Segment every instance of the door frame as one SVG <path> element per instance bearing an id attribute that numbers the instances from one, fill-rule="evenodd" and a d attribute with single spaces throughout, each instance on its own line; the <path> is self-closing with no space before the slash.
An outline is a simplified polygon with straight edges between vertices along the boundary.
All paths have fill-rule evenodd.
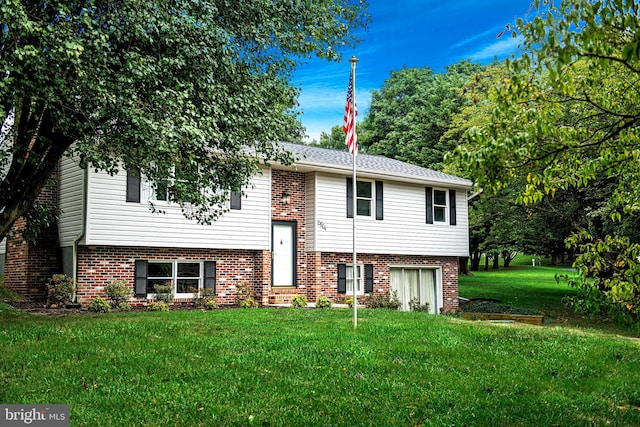
<path id="1" fill-rule="evenodd" d="M 275 250 L 274 252 L 275 243 L 274 239 L 275 235 L 274 230 L 276 226 L 287 226 L 291 228 L 292 232 L 292 243 L 291 247 L 292 255 L 292 271 L 291 282 L 293 287 L 297 286 L 296 280 L 297 272 L 297 221 L 272 220 L 271 229 L 271 249 L 272 253 L 271 266 L 271 287 L 288 287 L 281 285 L 274 285 Z"/>

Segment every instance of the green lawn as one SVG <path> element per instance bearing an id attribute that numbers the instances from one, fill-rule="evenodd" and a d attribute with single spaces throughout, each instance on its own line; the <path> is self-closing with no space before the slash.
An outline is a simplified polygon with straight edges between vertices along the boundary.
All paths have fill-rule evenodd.
<path id="1" fill-rule="evenodd" d="M 506 325 L 464 321 L 454 317 L 380 310 L 359 310 L 359 328 L 353 330 L 351 310 L 278 309 L 115 313 L 104 315 L 51 316 L 19 314 L 0 305 L 0 403 L 70 403 L 73 426 L 246 425 L 279 425 L 463 426 L 640 425 L 640 345 L 637 340 L 567 328 Z"/>
<path id="2" fill-rule="evenodd" d="M 572 309 L 563 304 L 562 298 L 566 296 L 574 296 L 577 292 L 567 284 L 566 280 L 556 281 L 555 275 L 576 275 L 569 265 L 551 266 L 546 259 L 541 266 L 532 267 L 531 256 L 520 255 L 514 260 L 509 268 L 492 269 L 473 272 L 471 276 L 459 276 L 459 295 L 466 298 L 495 298 L 508 305 L 539 310 L 545 314 L 545 324 L 549 326 L 564 326 L 590 328 L 612 333 L 638 336 L 638 333 L 607 319 L 591 318 L 575 313 Z"/>

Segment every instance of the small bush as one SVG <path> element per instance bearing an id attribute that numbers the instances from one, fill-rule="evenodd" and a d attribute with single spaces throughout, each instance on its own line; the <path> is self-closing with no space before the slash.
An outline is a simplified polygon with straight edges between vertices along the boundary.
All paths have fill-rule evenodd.
<path id="1" fill-rule="evenodd" d="M 239 307 L 244 308 L 251 308 L 258 307 L 258 304 L 255 299 L 255 293 L 252 287 L 249 283 L 245 282 L 236 287 L 236 293 L 235 300 Z"/>
<path id="2" fill-rule="evenodd" d="M 21 295 L 5 286 L 4 281 L 4 276 L 0 275 L 0 299 L 4 301 L 19 301 L 23 299 Z"/>
<path id="3" fill-rule="evenodd" d="M 217 304 L 215 300 L 207 300 L 204 304 L 204 308 L 208 310 L 213 310 L 217 308 Z"/>
<path id="4" fill-rule="evenodd" d="M 200 294 L 195 300 L 194 305 L 198 307 L 210 309 L 212 308 L 207 308 L 207 304 L 211 305 L 210 302 L 213 302 L 214 309 L 218 307 L 215 301 L 216 296 L 215 292 L 211 289 L 201 289 Z"/>
<path id="5" fill-rule="evenodd" d="M 317 300 L 316 303 L 316 307 L 321 309 L 326 308 L 331 308 L 332 304 L 331 300 L 324 295 L 320 295 Z"/>
<path id="6" fill-rule="evenodd" d="M 147 311 L 155 311 L 168 312 L 169 310 L 169 305 L 164 301 L 155 301 L 150 303 L 147 307 Z"/>
<path id="7" fill-rule="evenodd" d="M 297 295 L 293 298 L 292 302 L 292 306 L 295 307 L 299 308 L 306 307 L 308 304 L 306 296 L 302 295 Z"/>
<path id="8" fill-rule="evenodd" d="M 106 289 L 107 295 L 111 302 L 111 306 L 113 309 L 124 310 L 130 310 L 130 306 L 128 302 L 129 298 L 133 293 L 126 280 L 115 280 L 110 282 L 106 285 Z"/>
<path id="9" fill-rule="evenodd" d="M 365 298 L 364 303 L 365 307 L 370 308 L 383 308 L 397 310 L 401 306 L 401 302 L 399 300 L 397 296 L 397 292 L 393 291 L 392 293 L 388 292 L 384 294 L 378 294 L 374 293 L 370 294 Z"/>
<path id="10" fill-rule="evenodd" d="M 409 302 L 409 307 L 411 311 L 424 312 L 429 312 L 429 303 L 426 303 L 422 306 L 417 298 L 412 298 Z"/>
<path id="11" fill-rule="evenodd" d="M 258 307 L 258 303 L 252 298 L 254 297 L 247 297 L 241 301 L 239 305 L 240 308 L 256 308 Z"/>
<path id="12" fill-rule="evenodd" d="M 173 303 L 174 296 L 173 294 L 173 290 L 171 285 L 155 285 L 156 302 L 164 302 L 167 306 Z"/>
<path id="13" fill-rule="evenodd" d="M 346 299 L 345 297 L 344 303 L 348 305 L 349 308 L 353 308 L 353 297 L 347 297 Z"/>
<path id="14" fill-rule="evenodd" d="M 88 308 L 89 312 L 102 313 L 106 313 L 111 311 L 111 306 L 107 300 L 101 297 L 97 297 L 93 299 Z"/>
<path id="15" fill-rule="evenodd" d="M 71 301 L 76 287 L 75 280 L 63 274 L 56 274 L 48 281 L 46 285 L 48 293 L 47 300 L 47 306 L 58 305 L 63 305 Z"/>

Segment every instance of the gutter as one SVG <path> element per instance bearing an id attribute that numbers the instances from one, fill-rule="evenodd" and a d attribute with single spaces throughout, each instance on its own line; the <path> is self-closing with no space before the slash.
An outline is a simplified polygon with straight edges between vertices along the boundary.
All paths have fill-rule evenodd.
<path id="1" fill-rule="evenodd" d="M 72 270 L 73 278 L 77 284 L 78 268 L 78 246 L 80 242 L 86 236 L 86 223 L 88 191 L 88 168 L 85 168 L 84 171 L 82 195 L 82 220 L 80 233 L 77 236 L 73 243 L 72 260 Z M 77 285 L 74 291 L 73 302 L 77 305 Z"/>

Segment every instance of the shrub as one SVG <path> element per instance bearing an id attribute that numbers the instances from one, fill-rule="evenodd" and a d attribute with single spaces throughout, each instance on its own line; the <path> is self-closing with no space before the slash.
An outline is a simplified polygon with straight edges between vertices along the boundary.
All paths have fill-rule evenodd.
<path id="1" fill-rule="evenodd" d="M 320 295 L 317 300 L 316 303 L 316 307 L 321 309 L 326 308 L 331 308 L 332 304 L 331 300 L 324 295 Z"/>
<path id="2" fill-rule="evenodd" d="M 383 308 L 397 310 L 401 305 L 401 304 L 397 296 L 397 292 L 393 291 L 392 293 L 388 292 L 384 294 L 375 294 L 377 293 L 368 294 L 364 301 L 365 307 L 370 308 Z"/>
<path id="3" fill-rule="evenodd" d="M 249 283 L 245 282 L 236 286 L 236 293 L 235 300 L 239 307 L 244 308 L 251 308 L 258 307 L 258 304 L 255 299 L 255 293 L 252 287 Z"/>
<path id="4" fill-rule="evenodd" d="M 130 310 L 130 306 L 128 302 L 128 299 L 133 293 L 126 280 L 115 280 L 110 282 L 106 285 L 106 289 L 107 295 L 111 302 L 111 306 L 113 309 L 126 310 Z"/>
<path id="5" fill-rule="evenodd" d="M 56 305 L 62 305 L 71 301 L 76 287 L 75 280 L 63 274 L 56 274 L 48 281 L 46 285 L 48 293 L 47 300 L 47 306 Z"/>
<path id="6" fill-rule="evenodd" d="M 0 300 L 7 301 L 19 301 L 23 299 L 21 295 L 5 286 L 4 281 L 4 276 L 0 274 Z"/>
<path id="7" fill-rule="evenodd" d="M 345 297 L 344 303 L 348 305 L 349 308 L 353 308 L 353 297 L 347 297 L 346 299 Z"/>
<path id="8" fill-rule="evenodd" d="M 217 305 L 215 299 L 210 299 L 212 300 L 207 300 L 204 304 L 204 308 L 208 310 L 213 310 L 217 308 Z"/>
<path id="9" fill-rule="evenodd" d="M 156 302 L 164 302 L 167 306 L 173 303 L 174 297 L 172 287 L 171 285 L 155 285 Z"/>
<path id="10" fill-rule="evenodd" d="M 195 300 L 194 304 L 196 307 L 200 307 L 209 309 L 213 309 L 207 307 L 207 305 L 211 306 L 211 301 L 213 304 L 213 308 L 217 308 L 217 305 L 215 301 L 216 295 L 214 291 L 210 289 L 202 289 L 199 296 Z"/>
<path id="11" fill-rule="evenodd" d="M 412 298 L 409 302 L 409 307 L 411 311 L 424 312 L 429 312 L 429 303 L 426 303 L 422 306 L 417 298 Z"/>
<path id="12" fill-rule="evenodd" d="M 147 307 L 147 311 L 155 311 L 168 312 L 169 310 L 169 305 L 164 301 L 155 301 L 150 303 Z"/>
<path id="13" fill-rule="evenodd" d="M 91 312 L 100 313 L 106 313 L 111 311 L 111 306 L 107 301 L 107 300 L 101 297 L 97 297 L 92 300 L 92 301 L 87 309 Z"/>
<path id="14" fill-rule="evenodd" d="M 308 304 L 306 296 L 302 295 L 297 295 L 293 298 L 292 302 L 292 306 L 295 307 L 299 308 L 306 307 Z"/>
<path id="15" fill-rule="evenodd" d="M 258 307 L 258 303 L 252 298 L 254 297 L 247 297 L 241 301 L 239 305 L 240 308 L 256 308 Z"/>

